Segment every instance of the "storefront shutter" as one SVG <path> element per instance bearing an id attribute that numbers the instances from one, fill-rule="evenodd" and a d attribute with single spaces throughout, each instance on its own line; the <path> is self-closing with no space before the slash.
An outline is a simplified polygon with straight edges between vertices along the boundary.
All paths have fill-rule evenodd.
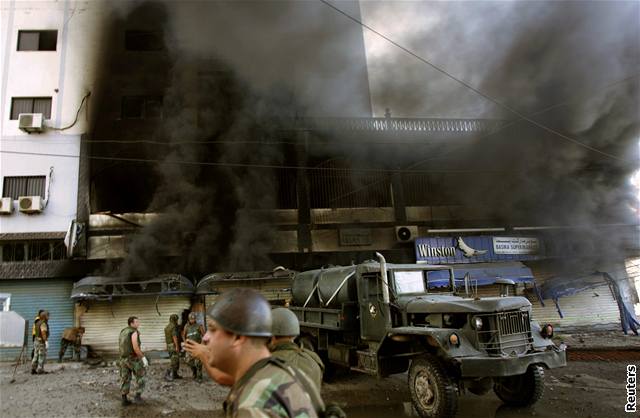
<path id="1" fill-rule="evenodd" d="M 36 315 L 39 309 L 48 310 L 50 314 L 49 326 L 51 335 L 49 341 L 48 358 L 57 358 L 61 339 L 64 328 L 73 326 L 74 316 L 74 304 L 70 297 L 73 281 L 69 279 L 45 279 L 29 280 L 24 279 L 20 280 L 0 280 L 0 292 L 11 294 L 10 310 L 15 311 L 25 319 L 29 321 L 27 358 L 29 358 L 32 349 L 31 330 Z M 2 348 L 0 352 L 1 361 L 13 360 L 19 355 L 20 349 L 10 348 Z"/>
<path id="2" fill-rule="evenodd" d="M 91 349 L 101 354 L 114 355 L 118 353 L 118 339 L 120 331 L 127 326 L 127 319 L 131 316 L 137 316 L 140 320 L 140 329 L 141 339 L 144 351 L 166 351 L 164 328 L 168 323 L 170 314 L 177 314 L 182 318 L 182 311 L 190 309 L 190 298 L 186 296 L 162 297 L 158 298 L 154 296 L 139 296 L 135 297 L 124 297 L 114 298 L 113 302 L 103 301 L 93 301 L 85 302 L 87 310 L 80 317 L 81 326 L 85 327 L 86 331 L 83 344 L 90 345 Z"/>

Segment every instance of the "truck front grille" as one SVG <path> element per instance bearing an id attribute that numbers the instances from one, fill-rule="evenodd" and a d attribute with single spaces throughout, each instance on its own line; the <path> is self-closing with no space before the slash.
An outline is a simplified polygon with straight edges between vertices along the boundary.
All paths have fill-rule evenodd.
<path id="1" fill-rule="evenodd" d="M 481 330 L 476 332 L 479 349 L 484 350 L 490 355 L 510 356 L 524 354 L 532 348 L 532 342 L 529 313 L 526 311 L 508 311 L 484 315 L 480 315 L 486 327 Z"/>

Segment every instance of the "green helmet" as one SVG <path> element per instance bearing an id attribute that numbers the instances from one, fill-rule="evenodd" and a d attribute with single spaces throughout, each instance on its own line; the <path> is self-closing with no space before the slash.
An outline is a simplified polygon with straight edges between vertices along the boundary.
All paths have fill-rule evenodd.
<path id="1" fill-rule="evenodd" d="M 223 293 L 211 307 L 207 311 L 207 316 L 214 320 L 224 329 L 235 334 L 256 337 L 271 337 L 271 333 L 272 319 L 270 306 L 266 299 L 259 293 L 253 289 L 245 288 L 235 288 Z"/>
<path id="2" fill-rule="evenodd" d="M 180 317 L 176 314 L 172 314 L 169 319 L 170 319 L 170 322 L 177 322 L 179 318 Z"/>
<path id="3" fill-rule="evenodd" d="M 286 308 L 277 308 L 272 310 L 272 334 L 275 336 L 298 336 L 300 333 L 300 328 L 297 316 L 290 310 Z"/>

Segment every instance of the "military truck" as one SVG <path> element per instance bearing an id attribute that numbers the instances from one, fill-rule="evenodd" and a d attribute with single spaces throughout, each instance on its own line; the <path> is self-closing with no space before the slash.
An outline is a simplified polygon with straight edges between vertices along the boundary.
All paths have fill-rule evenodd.
<path id="1" fill-rule="evenodd" d="M 553 331 L 551 325 L 541 326 L 531 319 L 531 303 L 524 297 L 507 296 L 480 298 L 474 296 L 469 276 L 457 284 L 452 267 L 420 264 L 390 264 L 377 252 L 378 260 L 350 266 L 328 268 L 297 273 L 293 278 L 291 308 L 300 321 L 302 339 L 320 354 L 326 362 L 381 377 L 408 371 L 408 382 L 413 405 L 421 417 L 452 417 L 456 413 L 458 396 L 466 391 L 480 395 L 492 390 L 507 406 L 531 406 L 541 398 L 544 387 L 544 369 L 566 366 L 566 353 L 554 345 L 551 339 Z"/>

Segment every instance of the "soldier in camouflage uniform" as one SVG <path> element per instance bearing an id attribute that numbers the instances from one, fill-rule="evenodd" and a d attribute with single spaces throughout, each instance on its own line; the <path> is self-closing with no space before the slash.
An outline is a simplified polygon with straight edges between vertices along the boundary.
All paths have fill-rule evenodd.
<path id="1" fill-rule="evenodd" d="M 81 342 L 83 336 L 85 332 L 85 327 L 71 327 L 64 329 L 62 338 L 60 343 L 59 362 L 62 362 L 65 353 L 68 347 L 71 346 L 73 347 L 73 354 L 72 358 L 75 357 L 78 361 L 80 360 Z"/>
<path id="2" fill-rule="evenodd" d="M 48 340 L 50 335 L 48 323 L 49 315 L 49 311 L 42 311 L 39 316 L 39 319 L 35 322 L 34 351 L 31 374 L 45 374 L 44 367 L 48 346 L 49 345 Z"/>
<path id="3" fill-rule="evenodd" d="M 179 318 L 177 314 L 172 314 L 169 319 L 169 323 L 164 330 L 167 350 L 170 360 L 170 367 L 165 374 L 165 380 L 170 381 L 183 378 L 178 373 L 180 364 L 180 360 L 179 356 L 180 350 L 178 339 L 180 335 L 179 331 L 178 322 Z"/>
<path id="4" fill-rule="evenodd" d="M 314 383 L 319 391 L 321 386 L 324 369 L 324 365 L 321 359 L 315 352 L 297 345 L 294 340 L 300 333 L 300 328 L 298 319 L 294 313 L 286 308 L 277 308 L 272 311 L 272 318 L 273 322 L 272 329 L 273 336 L 269 345 L 273 357 L 281 359 L 289 366 L 306 374 Z"/>
<path id="5" fill-rule="evenodd" d="M 204 333 L 204 329 L 201 324 L 196 323 L 196 313 L 190 312 L 188 319 L 188 324 L 184 327 L 182 337 L 184 341 L 193 341 L 197 343 L 201 343 Z M 187 364 L 189 365 L 193 373 L 193 377 L 200 383 L 202 382 L 202 362 L 196 357 L 187 352 L 186 359 Z"/>
<path id="6" fill-rule="evenodd" d="M 292 369 L 279 359 L 271 358 L 267 345 L 268 340 L 271 335 L 271 310 L 267 301 L 253 289 L 244 288 L 231 290 L 221 295 L 216 303 L 207 312 L 208 317 L 207 330 L 203 340 L 209 351 L 209 364 L 232 376 L 235 382 L 223 406 L 227 418 L 246 417 L 263 417 L 314 418 L 320 416 L 327 416 L 327 410 L 316 387 L 307 376 Z"/>
<path id="7" fill-rule="evenodd" d="M 141 349 L 140 334 L 138 330 L 139 325 L 139 321 L 137 317 L 130 317 L 128 320 L 128 326 L 120 331 L 119 342 L 119 353 L 120 355 L 119 368 L 121 383 L 120 389 L 122 398 L 122 405 L 127 407 L 131 402 L 127 397 L 130 391 L 130 385 L 132 374 L 135 378 L 136 384 L 136 390 L 134 398 L 134 402 L 138 403 L 142 402 L 141 395 L 145 386 L 145 378 L 148 362 Z"/>

